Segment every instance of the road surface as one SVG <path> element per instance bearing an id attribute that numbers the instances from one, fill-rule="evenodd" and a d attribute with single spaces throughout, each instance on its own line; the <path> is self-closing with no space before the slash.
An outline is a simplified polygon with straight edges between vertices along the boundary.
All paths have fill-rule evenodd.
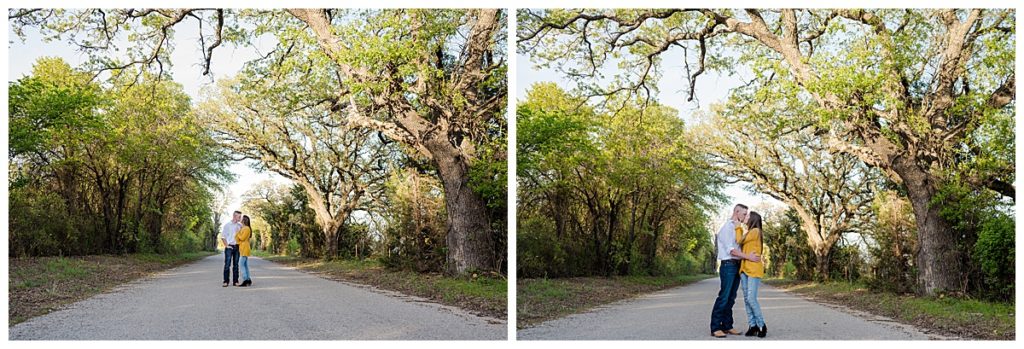
<path id="1" fill-rule="evenodd" d="M 600 307 L 588 312 L 573 315 L 539 324 L 533 327 L 519 330 L 517 336 L 521 340 L 551 339 L 556 340 L 762 340 L 756 337 L 733 336 L 723 339 L 710 337 L 710 312 L 719 288 L 719 278 L 712 278 L 688 285 L 658 292 Z M 899 324 L 885 318 L 857 313 L 842 308 L 823 305 L 767 285 L 761 285 L 759 299 L 768 329 L 767 339 L 782 340 L 904 340 L 937 339 L 941 337 L 924 333 L 910 326 Z M 739 290 L 734 311 L 735 329 L 745 332 L 747 328 L 742 292 Z"/>
<path id="2" fill-rule="evenodd" d="M 221 287 L 223 255 L 216 255 L 117 288 L 111 292 L 93 297 L 9 328 L 9 339 L 16 340 L 323 340 L 415 339 L 420 340 L 506 339 L 507 324 L 502 320 L 479 317 L 455 308 L 428 302 L 421 299 L 325 279 L 286 266 L 252 257 L 249 262 L 254 284 L 251 288 Z"/>

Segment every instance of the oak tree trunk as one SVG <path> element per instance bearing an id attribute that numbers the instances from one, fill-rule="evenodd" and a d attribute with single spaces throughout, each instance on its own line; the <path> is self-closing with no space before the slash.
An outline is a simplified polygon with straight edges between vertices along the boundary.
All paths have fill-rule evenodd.
<path id="1" fill-rule="evenodd" d="M 815 274 L 814 279 L 821 281 L 826 281 L 830 279 L 830 249 L 815 248 L 814 252 L 816 260 L 815 270 Z"/>
<path id="2" fill-rule="evenodd" d="M 463 274 L 476 270 L 494 270 L 493 239 L 485 200 L 473 190 L 469 184 L 468 163 L 464 156 L 448 140 L 438 137 L 424 143 L 430 151 L 443 186 L 449 223 L 449 228 L 446 240 L 448 250 L 447 257 L 448 272 L 454 274 Z"/>
<path id="3" fill-rule="evenodd" d="M 923 294 L 931 296 L 946 292 L 965 292 L 965 287 L 961 277 L 966 270 L 958 249 L 958 238 L 951 224 L 940 216 L 940 207 L 930 204 L 939 186 L 938 179 L 928 173 L 909 160 L 894 162 L 894 171 L 901 176 L 907 188 L 908 196 L 913 207 L 918 233 L 918 242 L 919 250 L 917 254 L 919 289 Z"/>

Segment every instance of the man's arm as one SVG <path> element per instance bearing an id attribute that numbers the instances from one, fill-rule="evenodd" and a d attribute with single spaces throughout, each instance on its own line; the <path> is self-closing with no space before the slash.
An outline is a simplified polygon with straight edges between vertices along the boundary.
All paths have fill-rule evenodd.
<path id="1" fill-rule="evenodd" d="M 726 223 L 720 230 L 717 236 L 718 242 L 719 245 L 727 249 L 728 253 L 731 255 L 738 251 L 738 244 L 736 243 L 734 230 L 735 225 L 733 224 Z"/>
<path id="2" fill-rule="evenodd" d="M 227 230 L 227 224 L 225 224 L 222 228 L 222 232 L 220 238 L 221 243 L 225 246 L 225 249 L 229 249 L 230 247 L 227 242 L 226 238 Z"/>

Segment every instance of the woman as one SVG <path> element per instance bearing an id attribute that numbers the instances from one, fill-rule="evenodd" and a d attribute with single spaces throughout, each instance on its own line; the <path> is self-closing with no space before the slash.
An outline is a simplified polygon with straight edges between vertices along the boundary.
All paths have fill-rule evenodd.
<path id="1" fill-rule="evenodd" d="M 242 227 L 236 234 L 235 239 L 238 245 L 240 258 L 239 262 L 242 271 L 243 281 L 238 287 L 247 287 L 252 284 L 249 271 L 248 263 L 248 258 L 251 254 L 249 240 L 251 236 L 250 218 L 247 215 L 242 217 L 241 224 L 242 222 Z"/>
<path id="2" fill-rule="evenodd" d="M 762 338 L 767 335 L 767 330 L 757 297 L 759 286 L 764 273 L 763 259 L 756 262 L 744 258 L 740 266 L 741 286 L 744 297 L 745 308 L 748 318 L 748 329 L 744 335 L 749 336 L 757 336 Z M 763 252 L 762 219 L 758 212 L 751 211 L 748 216 L 746 224 L 748 230 L 741 235 L 738 231 L 737 241 L 743 253 L 761 256 Z"/>

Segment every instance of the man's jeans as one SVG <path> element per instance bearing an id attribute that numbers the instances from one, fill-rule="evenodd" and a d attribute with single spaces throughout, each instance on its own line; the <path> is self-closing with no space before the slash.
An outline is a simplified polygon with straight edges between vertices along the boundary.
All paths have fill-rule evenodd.
<path id="1" fill-rule="evenodd" d="M 740 260 L 722 260 L 719 268 L 720 278 L 720 289 L 712 310 L 710 328 L 712 333 L 719 330 L 725 331 L 733 329 L 733 322 L 734 322 L 732 309 L 735 302 L 737 291 L 740 285 Z"/>
<path id="2" fill-rule="evenodd" d="M 244 256 L 240 257 L 240 262 L 242 273 L 242 280 L 245 281 L 250 280 L 250 277 L 248 263 L 248 256 Z"/>
<path id="3" fill-rule="evenodd" d="M 754 326 L 761 327 L 765 325 L 764 319 L 757 298 L 761 278 L 757 277 L 749 277 L 746 273 L 741 273 L 741 286 L 743 290 L 744 300 L 746 312 L 748 316 L 748 327 L 752 327 Z"/>
<path id="4" fill-rule="evenodd" d="M 237 245 L 229 245 L 225 250 L 225 259 L 223 273 L 223 282 L 226 283 L 229 281 L 229 269 L 233 272 L 232 277 L 233 283 L 239 283 L 239 250 Z"/>

